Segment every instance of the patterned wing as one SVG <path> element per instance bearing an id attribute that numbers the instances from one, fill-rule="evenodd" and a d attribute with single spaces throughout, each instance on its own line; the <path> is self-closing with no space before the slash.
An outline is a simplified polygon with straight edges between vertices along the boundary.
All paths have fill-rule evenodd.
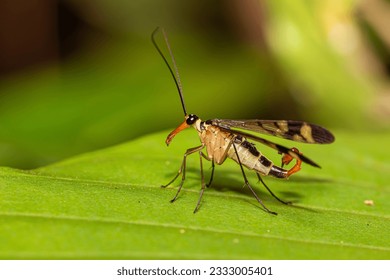
<path id="1" fill-rule="evenodd" d="M 335 139 L 332 133 L 326 129 L 320 126 L 301 121 L 272 120 L 261 120 L 257 119 L 247 120 L 214 119 L 207 122 L 222 128 L 229 129 L 236 128 L 256 132 L 275 136 L 299 142 L 322 144 L 332 143 Z"/>

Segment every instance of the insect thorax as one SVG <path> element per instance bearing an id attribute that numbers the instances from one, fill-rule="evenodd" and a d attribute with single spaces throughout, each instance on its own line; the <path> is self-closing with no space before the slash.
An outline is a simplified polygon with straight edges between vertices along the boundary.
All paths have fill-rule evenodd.
<path id="1" fill-rule="evenodd" d="M 213 160 L 217 164 L 222 164 L 225 160 L 227 156 L 227 153 L 231 145 L 234 135 L 231 133 L 222 130 L 218 127 L 210 124 L 207 120 L 206 122 L 200 121 L 199 125 L 195 124 L 195 128 L 197 129 L 199 136 L 200 140 L 205 147 L 207 152 L 207 156 L 209 160 Z"/>

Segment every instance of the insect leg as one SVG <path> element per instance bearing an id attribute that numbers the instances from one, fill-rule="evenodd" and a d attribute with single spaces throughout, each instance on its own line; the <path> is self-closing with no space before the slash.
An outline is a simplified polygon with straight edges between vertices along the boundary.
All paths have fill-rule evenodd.
<path id="1" fill-rule="evenodd" d="M 175 197 L 170 201 L 173 202 L 177 199 L 178 195 L 180 192 L 184 182 L 185 178 L 186 164 L 186 160 L 187 156 L 196 152 L 200 151 L 204 148 L 204 144 L 200 146 L 188 149 L 185 153 L 183 157 L 182 165 L 181 166 L 175 177 L 167 184 L 160 187 L 164 188 L 168 186 L 174 182 L 178 177 L 181 173 L 182 175 L 182 179 Z"/>
<path id="2" fill-rule="evenodd" d="M 251 191 L 256 199 L 259 203 L 264 209 L 267 212 L 271 214 L 277 215 L 277 213 L 269 210 L 264 204 L 260 198 L 257 195 L 253 189 L 250 185 L 245 174 L 241 161 L 238 154 L 237 149 L 233 140 L 232 144 L 236 155 L 238 160 L 238 162 L 242 172 L 245 184 L 243 185 L 246 186 L 251 190 Z"/>
<path id="3" fill-rule="evenodd" d="M 259 174 L 256 171 L 256 174 L 259 180 L 271 195 L 280 202 L 287 205 L 291 204 L 291 202 L 286 202 L 277 197 L 265 183 Z"/>
<path id="4" fill-rule="evenodd" d="M 199 151 L 200 159 L 200 165 L 201 183 L 201 190 L 200 192 L 198 201 L 193 213 L 195 214 L 198 210 L 199 209 L 201 200 L 206 186 L 205 187 L 204 176 L 203 170 L 202 155 L 204 158 L 204 153 L 203 155 L 202 151 Z"/>
<path id="5" fill-rule="evenodd" d="M 213 180 L 215 165 L 214 160 L 212 160 L 212 167 L 211 176 L 209 181 L 207 185 L 206 186 L 206 187 L 210 187 Z"/>

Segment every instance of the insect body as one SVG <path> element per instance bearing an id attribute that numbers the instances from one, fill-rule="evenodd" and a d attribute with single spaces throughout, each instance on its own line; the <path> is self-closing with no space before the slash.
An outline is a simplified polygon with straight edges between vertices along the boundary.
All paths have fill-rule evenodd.
<path id="1" fill-rule="evenodd" d="M 283 138 L 299 142 L 308 143 L 320 143 L 318 144 L 330 143 L 334 141 L 334 136 L 327 130 L 319 126 L 300 121 L 268 120 L 233 120 L 215 119 L 203 121 L 197 116 L 193 114 L 187 114 L 176 64 L 172 53 L 164 29 L 163 33 L 166 44 L 171 56 L 176 75 L 172 70 L 155 41 L 154 37 L 158 29 L 152 33 L 152 40 L 156 48 L 164 60 L 170 71 L 177 87 L 181 101 L 185 117 L 185 121 L 169 134 L 166 140 L 167 146 L 178 133 L 184 129 L 192 126 L 198 133 L 201 142 L 200 146 L 188 149 L 184 155 L 182 165 L 174 178 L 167 184 L 161 187 L 166 187 L 174 182 L 181 173 L 182 179 L 175 197 L 170 202 L 174 202 L 177 198 L 185 181 L 186 163 L 187 156 L 194 153 L 198 153 L 200 157 L 201 189 L 200 195 L 194 213 L 199 209 L 200 203 L 206 186 L 210 186 L 213 178 L 215 164 L 221 165 L 228 157 L 239 164 L 244 180 L 244 185 L 249 188 L 257 200 L 268 213 L 278 214 L 269 210 L 258 196 L 249 183 L 243 167 L 255 171 L 260 181 L 273 197 L 285 204 L 290 204 L 278 198 L 268 187 L 260 177 L 270 175 L 279 178 L 287 178 L 301 169 L 301 163 L 304 162 L 316 167 L 320 167 L 316 163 L 304 156 L 295 148 L 290 149 L 262 138 L 243 131 L 244 130 L 277 136 Z M 252 140 L 266 145 L 276 150 L 283 155 L 281 167 L 277 166 L 258 151 L 253 143 L 247 140 Z M 212 171 L 209 183 L 206 185 L 204 179 L 202 159 L 203 158 L 212 162 Z M 294 166 L 288 170 L 283 168 L 283 166 L 289 164 L 292 160 L 296 160 Z M 206 153 L 202 152 L 206 149 Z"/>

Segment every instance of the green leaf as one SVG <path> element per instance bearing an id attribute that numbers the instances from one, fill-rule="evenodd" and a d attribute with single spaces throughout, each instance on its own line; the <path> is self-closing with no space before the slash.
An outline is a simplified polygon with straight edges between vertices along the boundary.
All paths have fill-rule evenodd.
<path id="1" fill-rule="evenodd" d="M 299 149 L 323 166 L 320 170 L 304 164 L 302 171 L 288 180 L 265 178 L 266 183 L 280 198 L 295 202 L 292 206 L 282 205 L 265 191 L 252 173 L 247 172 L 249 179 L 259 195 L 271 210 L 278 212 L 277 216 L 265 213 L 247 189 L 242 188 L 243 182 L 239 166 L 229 159 L 221 166 L 217 166 L 213 185 L 205 191 L 199 212 L 192 214 L 199 196 L 200 183 L 199 174 L 199 159 L 197 155 L 188 156 L 188 174 L 183 188 L 176 203 L 169 203 L 175 194 L 179 180 L 165 190 L 159 187 L 174 177 L 181 163 L 183 153 L 187 148 L 199 145 L 196 132 L 188 130 L 178 135 L 168 148 L 164 143 L 167 132 L 150 135 L 122 145 L 78 156 L 56 164 L 30 171 L 24 171 L 7 168 L 0 168 L 0 258 L 15 259 L 187 259 L 388 259 L 390 255 L 389 177 L 390 167 L 387 154 L 383 152 L 388 142 L 389 134 L 373 135 L 351 135 L 336 132 L 336 142 L 331 145 L 298 145 Z M 257 145 L 260 150 L 276 162 L 280 163 L 280 156 L 263 146 Z M 207 179 L 210 174 L 209 162 L 203 161 Z M 369 198 L 375 205 L 369 206 L 363 202 Z"/>

